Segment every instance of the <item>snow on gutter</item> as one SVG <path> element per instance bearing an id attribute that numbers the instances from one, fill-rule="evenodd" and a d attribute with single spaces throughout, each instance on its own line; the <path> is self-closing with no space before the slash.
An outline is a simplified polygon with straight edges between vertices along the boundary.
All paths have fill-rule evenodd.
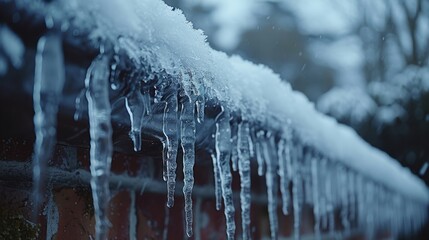
<path id="1" fill-rule="evenodd" d="M 85 22 L 92 18 L 97 22 L 98 29 L 93 32 L 114 42 L 121 36 L 126 37 L 135 44 L 154 52 L 161 67 L 173 75 L 177 74 L 179 67 L 193 72 L 203 78 L 198 82 L 193 82 L 189 79 L 181 79 L 186 87 L 191 84 L 201 84 L 206 90 L 209 97 L 217 99 L 232 111 L 240 111 L 248 120 L 261 122 L 273 129 L 279 130 L 291 124 L 305 144 L 309 144 L 325 154 L 332 159 L 344 162 L 348 166 L 385 185 L 400 192 L 406 196 L 425 203 L 429 203 L 429 191 L 421 180 L 386 154 L 372 147 L 364 141 L 350 128 L 338 123 L 333 119 L 318 112 L 310 101 L 302 94 L 292 90 L 289 84 L 268 68 L 262 65 L 256 65 L 237 56 L 230 57 L 223 53 L 211 49 L 201 31 L 193 29 L 191 23 L 186 20 L 180 10 L 173 10 L 161 1 L 133 0 L 126 2 L 113 0 L 107 3 L 101 0 L 91 2 L 75 0 L 76 1 L 63 1 L 71 13 L 78 13 L 78 21 Z"/>
<path id="2" fill-rule="evenodd" d="M 210 48 L 202 32 L 194 29 L 179 10 L 174 10 L 161 1 L 153 0 L 106 1 L 62 0 L 55 1 L 47 7 L 41 2 L 31 3 L 21 0 L 16 5 L 45 13 L 47 25 L 56 23 L 62 31 L 75 30 L 89 33 L 89 40 L 95 45 L 102 43 L 106 52 L 112 48 L 124 55 L 138 67 L 142 61 L 145 73 L 142 85 L 160 77 L 159 73 L 169 76 L 172 85 L 180 84 L 181 103 L 170 96 L 160 98 L 166 105 L 164 115 L 175 113 L 182 108 L 180 118 L 173 123 L 182 127 L 169 132 L 170 127 L 164 128 L 167 157 L 165 164 L 170 165 L 164 174 L 170 192 L 174 192 L 175 168 L 170 166 L 174 163 L 180 136 L 182 147 L 186 153 L 193 152 L 195 138 L 192 134 L 195 130 L 194 114 L 202 122 L 204 118 L 198 106 L 209 100 L 217 101 L 223 110 L 217 117 L 216 145 L 213 158 L 215 177 L 218 183 L 216 197 L 220 203 L 221 194 L 224 199 L 228 238 L 234 238 L 235 224 L 233 219 L 234 211 L 230 197 L 231 183 L 228 157 L 232 154 L 233 168 L 239 170 L 241 179 L 249 179 L 249 161 L 252 156 L 258 160 L 258 173 L 266 176 L 272 237 L 277 238 L 276 200 L 278 173 L 284 208 L 283 212 L 287 215 L 288 195 L 286 185 L 293 181 L 294 214 L 300 214 L 303 194 L 314 207 L 316 222 L 327 214 L 333 214 L 333 206 L 349 206 L 349 195 L 356 197 L 359 204 L 385 200 L 393 207 L 411 206 L 396 215 L 384 215 L 376 220 L 390 223 L 393 230 L 399 223 L 392 218 L 407 218 L 420 213 L 416 227 L 427 217 L 422 209 L 429 203 L 429 192 L 423 182 L 393 159 L 366 143 L 351 129 L 316 111 L 313 104 L 301 93 L 293 91 L 287 83 L 265 66 L 253 64 L 236 56 L 231 57 Z M 91 156 L 99 159 L 94 160 L 102 173 L 108 173 L 109 155 L 104 159 L 98 157 L 111 154 L 98 146 L 97 139 L 102 139 L 109 146 L 110 125 L 105 133 L 108 116 L 96 117 L 110 111 L 110 107 L 105 106 L 106 93 L 101 91 L 102 99 L 97 99 L 97 93 L 104 85 L 110 56 L 101 54 L 93 63 L 88 71 L 87 86 L 87 98 L 92 106 L 90 114 L 94 151 Z M 194 155 L 184 154 L 188 173 L 184 189 L 187 217 L 187 233 L 192 235 L 192 217 L 190 197 L 193 181 L 192 170 Z M 139 122 L 144 111 L 138 106 L 142 102 L 147 104 L 148 94 L 127 95 L 127 109 L 134 122 Z M 243 238 L 248 237 L 249 195 L 246 190 L 251 184 L 242 180 L 242 200 Z M 133 125 L 130 135 L 137 144 L 141 130 Z M 107 182 L 94 183 L 95 194 L 106 195 L 99 187 Z M 324 194 L 329 204 L 319 202 L 320 194 Z M 40 54 L 57 50 L 40 48 Z M 167 206 L 173 204 L 173 196 L 169 194 Z M 346 190 L 336 192 L 330 187 L 334 186 Z M 344 219 L 343 226 L 347 228 L 349 219 Z M 105 231 L 106 226 L 102 225 L 98 231 Z M 363 226 L 370 227 L 375 219 Z M 192 108 L 197 103 L 197 114 Z M 105 221 L 101 215 L 96 221 Z M 335 175 L 339 184 L 330 175 Z M 54 36 L 51 41 L 58 41 Z M 295 228 L 299 229 L 299 221 Z M 234 156 L 239 159 L 234 162 Z"/>

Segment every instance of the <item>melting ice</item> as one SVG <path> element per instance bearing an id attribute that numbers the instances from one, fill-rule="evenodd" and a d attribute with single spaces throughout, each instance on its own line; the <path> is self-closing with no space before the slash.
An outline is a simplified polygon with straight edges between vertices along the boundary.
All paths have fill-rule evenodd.
<path id="1" fill-rule="evenodd" d="M 33 184 L 34 210 L 38 213 L 40 205 L 43 201 L 46 178 L 46 169 L 53 152 L 56 141 L 56 130 L 58 106 L 60 101 L 65 80 L 65 75 L 64 62 L 62 48 L 62 41 L 61 36 L 57 33 L 49 33 L 38 40 L 35 66 L 34 89 L 33 93 L 34 111 L 35 111 L 34 122 L 36 137 L 34 148 L 33 171 Z"/>

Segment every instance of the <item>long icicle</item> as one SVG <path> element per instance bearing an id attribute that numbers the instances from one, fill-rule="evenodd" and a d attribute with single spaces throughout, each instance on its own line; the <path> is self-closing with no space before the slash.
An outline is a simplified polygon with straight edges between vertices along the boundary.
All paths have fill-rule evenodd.
<path id="1" fill-rule="evenodd" d="M 337 178 L 341 178 L 337 182 L 337 184 L 339 184 L 338 190 L 340 191 L 341 211 L 340 213 L 341 217 L 342 226 L 344 227 L 345 234 L 348 234 L 350 230 L 349 211 L 348 190 L 348 172 L 346 168 L 344 166 L 338 165 L 337 168 Z"/>
<path id="2" fill-rule="evenodd" d="M 287 143 L 284 139 L 281 139 L 278 144 L 278 150 L 277 152 L 279 164 L 279 173 L 278 171 L 280 178 L 280 188 L 282 199 L 282 211 L 284 215 L 288 215 L 288 207 L 290 199 L 289 188 L 289 178 L 287 174 L 286 163 L 285 147 Z"/>
<path id="3" fill-rule="evenodd" d="M 333 188 L 333 181 L 332 183 L 333 177 L 332 178 L 333 173 L 332 168 L 333 168 L 332 163 L 328 163 L 327 171 L 327 175 L 325 184 L 325 188 L 327 205 L 327 215 L 328 219 L 329 233 L 332 238 L 336 232 L 334 232 L 335 228 L 335 213 L 334 211 L 335 209 L 333 197 L 333 191 L 332 186 Z"/>
<path id="4" fill-rule="evenodd" d="M 178 122 L 177 117 L 178 107 L 177 88 L 176 84 L 171 83 L 164 91 L 164 96 L 165 106 L 163 116 L 163 132 L 165 140 L 164 147 L 167 149 L 162 151 L 165 153 L 164 160 L 164 165 L 165 172 L 164 174 L 167 179 L 167 206 L 171 208 L 174 204 L 174 197 L 176 181 L 177 159 L 177 154 L 179 141 L 178 128 Z"/>
<path id="5" fill-rule="evenodd" d="M 229 121 L 230 117 L 230 113 L 222 107 L 221 113 L 217 116 L 216 121 L 216 128 L 215 143 L 217 162 L 219 166 L 220 172 L 221 186 L 224 203 L 225 210 L 224 210 L 226 221 L 227 235 L 228 239 L 234 239 L 236 226 L 234 220 L 235 210 L 233 202 L 233 194 L 231 186 L 232 181 L 232 177 L 230 165 L 231 150 L 231 130 Z"/>
<path id="6" fill-rule="evenodd" d="M 222 197 L 221 198 L 222 192 L 221 183 L 220 170 L 220 166 L 218 163 L 218 161 L 216 155 L 212 153 L 211 156 L 213 165 L 213 169 L 215 188 L 215 196 L 216 206 L 216 210 L 220 210 Z"/>
<path id="7" fill-rule="evenodd" d="M 238 129 L 238 125 L 237 121 L 233 121 L 231 125 L 231 146 L 232 144 L 231 157 L 232 167 L 233 171 L 237 171 L 238 169 Z"/>
<path id="8" fill-rule="evenodd" d="M 277 206 L 277 160 L 275 158 L 277 151 L 275 151 L 275 142 L 274 137 L 269 131 L 266 135 L 266 139 L 263 140 L 262 144 L 262 148 L 266 165 L 266 175 L 265 173 L 267 190 L 268 200 L 268 205 L 269 219 L 270 225 L 271 239 L 278 239 L 278 229 Z"/>
<path id="9" fill-rule="evenodd" d="M 90 168 L 92 177 L 91 182 L 92 192 L 94 207 L 96 226 L 96 240 L 103 240 L 108 238 L 108 229 L 110 225 L 108 218 L 108 204 L 110 196 L 108 179 L 110 174 L 110 169 L 112 154 L 112 148 L 111 107 L 109 97 L 109 84 L 108 80 L 109 74 L 109 59 L 107 55 L 101 54 L 93 62 L 88 70 L 85 82 L 87 90 L 88 110 L 89 115 L 91 143 L 90 150 L 90 160 L 91 164 Z"/>
<path id="10" fill-rule="evenodd" d="M 164 181 L 167 181 L 167 153 L 168 149 L 167 140 L 168 138 L 166 133 L 164 130 L 166 124 L 168 120 L 167 107 L 168 103 L 162 99 L 166 97 L 165 91 L 166 93 L 167 86 L 170 82 L 168 81 L 159 80 L 155 86 L 154 85 L 155 90 L 154 95 L 154 102 L 157 104 L 164 104 L 163 113 L 162 123 L 163 133 L 164 137 L 160 139 L 162 144 L 162 157 L 163 161 L 162 176 Z M 177 108 L 176 111 L 176 117 L 175 115 L 176 123 L 176 133 L 177 131 Z M 177 102 L 177 98 L 176 96 L 176 100 Z"/>
<path id="11" fill-rule="evenodd" d="M 151 99 L 150 95 L 150 91 L 149 87 L 146 86 L 142 88 L 142 93 L 143 101 L 145 112 L 146 115 L 150 115 L 152 112 Z"/>
<path id="12" fill-rule="evenodd" d="M 301 145 L 297 144 L 293 150 L 292 159 L 292 165 L 294 169 L 293 179 L 292 192 L 293 199 L 294 219 L 294 239 L 300 239 L 301 217 L 301 210 L 303 199 L 302 179 L 301 170 L 301 165 L 300 161 L 302 157 L 302 152 L 303 150 Z"/>
<path id="13" fill-rule="evenodd" d="M 181 127 L 180 125 L 181 133 L 181 144 L 183 152 L 183 163 L 184 183 L 183 190 L 185 202 L 186 235 L 190 237 L 193 233 L 192 226 L 193 222 L 192 201 L 192 191 L 194 182 L 194 178 L 193 169 L 195 161 L 195 106 L 194 101 L 189 95 L 183 94 L 183 99 L 180 119 Z"/>
<path id="14" fill-rule="evenodd" d="M 249 137 L 250 131 L 248 122 L 244 121 L 239 124 L 238 129 L 238 150 L 239 160 L 238 165 L 240 177 L 240 182 L 241 188 L 240 195 L 241 205 L 242 213 L 241 211 L 242 219 L 243 239 L 251 239 L 249 224 L 250 226 L 250 215 L 251 195 L 250 156 L 250 146 Z"/>
<path id="15" fill-rule="evenodd" d="M 141 92 L 141 86 L 139 82 L 134 84 L 132 89 L 125 99 L 125 105 L 130 118 L 131 125 L 131 129 L 129 135 L 132 141 L 133 141 L 134 149 L 136 152 L 141 150 L 141 130 L 143 122 L 143 116 L 145 109 L 144 104 L 144 100 L 143 96 Z"/>
<path id="16" fill-rule="evenodd" d="M 198 96 L 196 100 L 197 115 L 197 119 L 198 123 L 203 123 L 205 116 L 205 91 L 203 86 L 199 87 Z"/>
<path id="17" fill-rule="evenodd" d="M 258 174 L 259 176 L 263 176 L 266 170 L 265 168 L 266 168 L 264 161 L 265 157 L 264 156 L 264 150 L 263 145 L 261 141 L 263 141 L 264 132 L 262 131 L 258 131 L 257 133 L 256 131 L 255 141 L 256 157 L 258 165 Z"/>
<path id="18" fill-rule="evenodd" d="M 312 197 L 313 195 L 313 205 L 314 203 L 313 210 L 315 222 L 314 228 L 315 238 L 316 239 L 321 239 L 320 230 L 320 217 L 319 196 L 319 188 L 318 167 L 318 161 L 317 159 L 314 155 L 311 159 L 311 174 L 313 185 L 313 189 L 312 187 L 313 192 Z"/>
<path id="19" fill-rule="evenodd" d="M 40 205 L 42 204 L 46 181 L 46 169 L 53 152 L 56 140 L 56 131 L 58 107 L 62 92 L 65 80 L 64 60 L 62 48 L 62 44 L 61 35 L 54 33 L 50 33 L 43 37 L 38 41 L 35 66 L 34 92 L 33 93 L 34 109 L 35 113 L 34 120 L 36 140 L 34 147 L 33 172 L 33 182 L 34 214 L 37 215 L 40 209 Z"/>
<path id="20" fill-rule="evenodd" d="M 327 194 L 328 194 L 325 189 L 326 181 L 327 183 L 328 174 L 327 169 L 328 169 L 327 165 L 327 161 L 325 158 L 321 157 L 319 159 L 319 172 L 322 174 L 319 174 L 319 208 L 321 229 L 325 229 L 324 230 L 328 229 L 328 205 Z"/>

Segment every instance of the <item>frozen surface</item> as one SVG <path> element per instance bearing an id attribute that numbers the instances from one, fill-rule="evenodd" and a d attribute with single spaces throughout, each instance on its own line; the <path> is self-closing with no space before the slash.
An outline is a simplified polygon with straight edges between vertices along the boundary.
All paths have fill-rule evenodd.
<path id="1" fill-rule="evenodd" d="M 229 124 L 230 115 L 228 110 L 222 109 L 221 113 L 217 117 L 215 143 L 216 155 L 220 178 L 221 187 L 221 191 L 224 202 L 225 213 L 226 223 L 226 228 L 228 239 L 234 239 L 235 228 L 235 223 L 234 218 L 235 210 L 233 200 L 233 194 L 231 186 L 232 182 L 232 177 L 229 159 L 230 161 L 231 151 L 232 151 L 230 143 L 231 135 L 231 130 Z"/>
<path id="2" fill-rule="evenodd" d="M 203 108 L 206 100 L 213 100 L 222 110 L 216 119 L 216 127 L 213 164 L 217 185 L 217 207 L 220 207 L 219 184 L 224 203 L 228 238 L 232 240 L 235 236 L 234 207 L 232 202 L 230 158 L 234 169 L 240 173 L 243 238 L 248 238 L 250 209 L 250 161 L 256 157 L 259 175 L 265 175 L 267 188 L 269 217 L 272 238 L 277 238 L 277 206 L 279 182 L 282 195 L 282 210 L 286 214 L 290 202 L 284 186 L 292 180 L 293 210 L 295 217 L 295 236 L 299 239 L 300 217 L 303 203 L 315 205 L 316 228 L 335 229 L 334 209 L 354 203 L 356 214 L 344 213 L 341 223 L 346 226 L 350 220 L 355 220 L 372 235 L 372 228 L 388 225 L 399 231 L 414 231 L 426 220 L 426 214 L 420 210 L 429 203 L 429 193 L 423 182 L 389 156 L 366 143 L 351 129 L 318 112 L 303 94 L 296 92 L 276 74 L 266 67 L 254 64 L 236 56 L 228 56 L 209 47 L 202 32 L 194 29 L 179 10 L 175 10 L 160 1 L 149 0 L 111 1 L 106 5 L 104 1 L 62 0 L 45 9 L 36 4 L 32 7 L 53 17 L 55 21 L 66 22 L 73 28 L 89 33 L 89 40 L 101 47 L 103 54 L 96 58 L 88 71 L 86 84 L 91 133 L 91 161 L 92 185 L 96 218 L 97 239 L 106 238 L 109 224 L 105 211 L 109 197 L 108 180 L 112 149 L 108 87 L 118 87 L 115 72 L 127 69 L 123 64 L 133 69 L 126 81 L 131 86 L 126 96 L 126 104 L 131 124 L 130 135 L 136 151 L 140 150 L 141 118 L 151 114 L 152 104 L 164 103 L 163 120 L 163 176 L 167 182 L 168 196 L 167 206 L 172 207 L 174 200 L 177 150 L 180 142 L 183 154 L 183 161 L 186 234 L 192 236 L 193 215 L 192 208 L 193 168 L 195 161 L 196 122 L 203 122 L 205 118 Z M 338 178 L 348 179 L 356 175 L 357 180 L 339 184 Z M 410 216 L 415 216 L 412 224 L 404 224 Z M 385 207 L 400 209 L 393 214 Z M 370 102 L 362 108 L 371 109 Z M 352 189 L 348 192 L 338 191 L 345 188 Z M 156 96 L 150 95 L 153 89 Z M 383 193 L 376 196 L 375 191 Z"/>
<path id="3" fill-rule="evenodd" d="M 112 138 L 111 115 L 111 109 L 108 92 L 108 70 L 109 68 L 107 55 L 101 53 L 92 63 L 88 70 L 85 82 L 87 90 L 86 95 L 88 102 L 88 112 L 89 116 L 91 144 L 90 149 L 90 158 L 91 184 L 96 225 L 96 229 L 95 240 L 107 239 L 108 235 L 108 231 L 110 224 L 108 218 L 108 200 L 110 199 L 109 182 L 110 168 L 112 156 Z"/>
<path id="4" fill-rule="evenodd" d="M 60 34 L 52 33 L 40 38 L 37 45 L 37 49 L 35 65 L 34 90 L 33 93 L 33 102 L 35 114 L 34 121 L 36 140 L 34 145 L 33 174 L 34 181 L 33 190 L 34 210 L 39 211 L 39 207 L 43 202 L 46 180 L 46 169 L 51 158 L 55 146 L 56 138 L 56 130 L 58 106 L 60 101 L 65 80 L 65 75 L 64 62 L 62 48 L 62 40 Z"/>
<path id="5" fill-rule="evenodd" d="M 195 110 L 193 98 L 185 95 L 182 103 L 180 119 L 180 123 L 181 143 L 183 154 L 183 165 L 184 183 L 183 190 L 185 205 L 186 233 L 189 237 L 193 235 L 192 227 L 193 220 L 192 205 L 192 192 L 194 181 L 194 176 L 193 169 L 195 161 Z"/>
<path id="6" fill-rule="evenodd" d="M 238 125 L 238 151 L 239 159 L 238 166 L 241 185 L 240 183 L 241 188 L 240 197 L 242 217 L 242 223 L 243 239 L 251 239 L 250 226 L 250 216 L 251 194 L 251 179 L 250 156 L 251 158 L 250 149 L 250 136 L 249 123 L 244 121 Z"/>

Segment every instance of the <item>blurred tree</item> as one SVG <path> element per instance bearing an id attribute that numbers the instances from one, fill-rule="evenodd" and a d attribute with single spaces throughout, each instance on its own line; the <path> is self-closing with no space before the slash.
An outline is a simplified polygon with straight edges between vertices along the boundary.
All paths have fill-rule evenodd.
<path id="1" fill-rule="evenodd" d="M 368 121 L 362 122 L 362 126 L 355 126 L 360 134 L 370 142 L 384 150 L 398 160 L 404 165 L 410 168 L 414 173 L 419 174 L 421 168 L 428 161 L 429 153 L 429 110 L 428 106 L 429 84 L 429 1 L 423 0 L 397 0 L 376 2 L 364 0 L 356 0 L 354 3 L 361 13 L 357 18 L 352 19 L 354 26 L 349 34 L 355 34 L 361 39 L 364 59 L 363 64 L 363 71 L 367 85 L 366 89 L 378 106 L 377 111 L 369 112 L 370 116 Z M 429 173 L 422 172 L 422 177 L 428 185 L 429 182 Z M 350 119 L 339 119 L 350 125 L 354 121 L 350 114 Z"/>

